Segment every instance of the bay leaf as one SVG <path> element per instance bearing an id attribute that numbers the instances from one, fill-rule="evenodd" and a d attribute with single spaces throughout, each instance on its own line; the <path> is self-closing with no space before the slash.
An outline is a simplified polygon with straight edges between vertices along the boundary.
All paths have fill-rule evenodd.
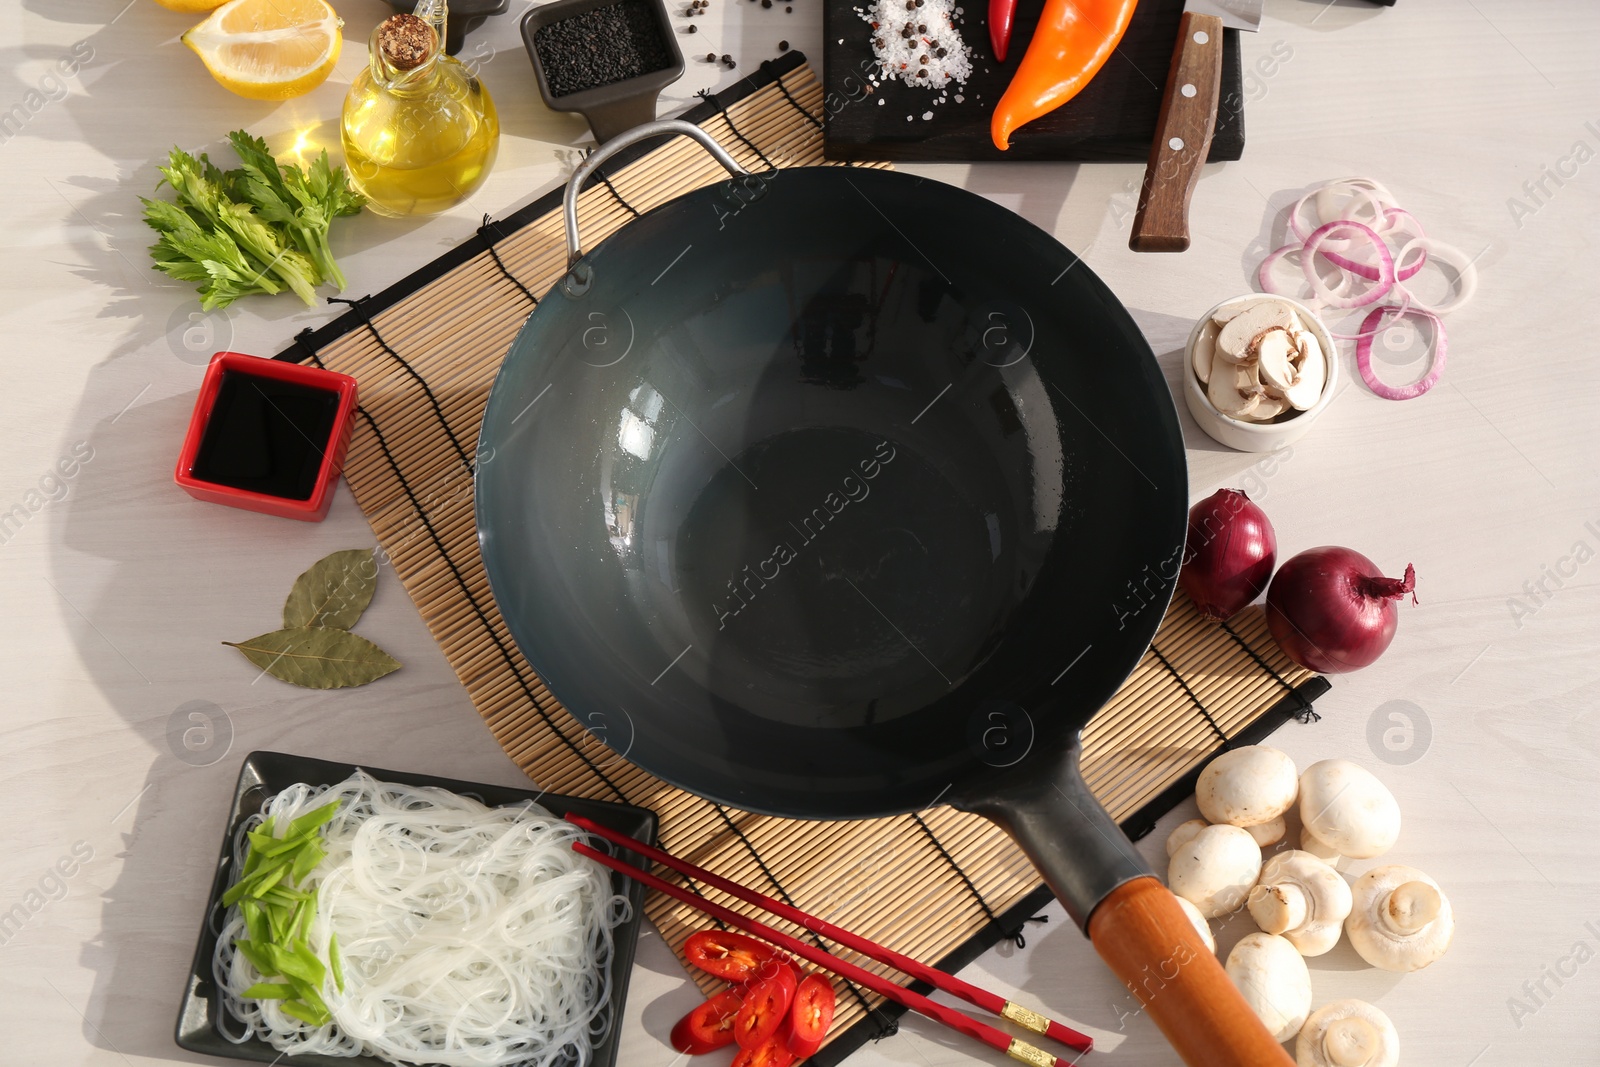
<path id="1" fill-rule="evenodd" d="M 239 651 L 264 671 L 283 681 L 306 688 L 327 689 L 363 685 L 399 669 L 401 664 L 373 643 L 346 630 L 330 627 L 292 627 L 271 632 L 240 642 L 222 642 Z"/>
<path id="2" fill-rule="evenodd" d="M 284 604 L 283 623 L 285 628 L 317 626 L 350 630 L 371 602 L 376 587 L 377 569 L 371 549 L 355 549 L 334 552 L 320 560 L 298 577 Z"/>

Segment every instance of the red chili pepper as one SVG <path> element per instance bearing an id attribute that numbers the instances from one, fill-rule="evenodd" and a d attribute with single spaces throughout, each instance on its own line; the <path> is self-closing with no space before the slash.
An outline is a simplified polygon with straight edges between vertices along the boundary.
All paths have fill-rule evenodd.
<path id="1" fill-rule="evenodd" d="M 1047 0 L 1037 28 L 1015 75 L 996 107 L 991 119 L 991 137 L 1000 150 L 1009 148 L 1009 137 L 1017 128 L 1065 104 L 1092 80 L 1118 45 L 1131 20 L 1137 0 Z"/>
<path id="2" fill-rule="evenodd" d="M 1005 62 L 1013 26 L 1016 0 L 990 0 L 988 11 L 988 25 L 990 38 L 996 60 Z"/>

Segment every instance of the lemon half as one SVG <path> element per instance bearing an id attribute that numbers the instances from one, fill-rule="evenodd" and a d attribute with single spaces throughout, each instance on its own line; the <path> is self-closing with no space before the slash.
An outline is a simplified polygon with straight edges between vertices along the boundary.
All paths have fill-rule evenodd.
<path id="1" fill-rule="evenodd" d="M 282 100 L 306 94 L 328 78 L 338 58 L 342 42 L 342 21 L 324 0 L 230 0 L 182 36 L 182 41 L 199 56 L 215 79 L 231 92 L 253 99 Z"/>

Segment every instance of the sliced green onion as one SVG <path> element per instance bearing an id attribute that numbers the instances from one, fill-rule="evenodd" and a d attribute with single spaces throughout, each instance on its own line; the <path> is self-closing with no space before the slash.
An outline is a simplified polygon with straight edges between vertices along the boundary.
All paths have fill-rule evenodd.
<path id="1" fill-rule="evenodd" d="M 341 959 L 339 954 L 336 933 L 330 932 L 328 944 L 328 951 L 329 963 L 337 990 L 342 994 L 345 989 Z"/>
<path id="2" fill-rule="evenodd" d="M 294 991 L 292 986 L 286 983 L 258 983 L 251 986 L 244 991 L 242 996 L 250 998 L 263 1000 L 276 999 L 286 999 L 292 995 Z"/>

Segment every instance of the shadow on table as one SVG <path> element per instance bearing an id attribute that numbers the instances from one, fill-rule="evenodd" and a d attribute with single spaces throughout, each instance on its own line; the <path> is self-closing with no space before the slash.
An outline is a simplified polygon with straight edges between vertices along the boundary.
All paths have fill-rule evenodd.
<path id="1" fill-rule="evenodd" d="M 115 751 L 150 763 L 141 782 L 109 798 L 99 782 L 79 783 L 79 810 L 105 805 L 106 829 L 89 840 L 99 855 L 118 858 L 117 881 L 104 891 L 99 932 L 82 944 L 79 963 L 95 972 L 87 1003 L 72 1005 L 82 1016 L 85 1041 L 123 1056 L 210 1062 L 177 1049 L 172 1036 L 241 759 L 254 749 L 278 750 L 524 787 L 527 780 L 496 744 L 453 677 L 438 664 L 420 678 L 404 671 L 363 688 L 328 693 L 289 687 L 262 674 L 221 642 L 277 628 L 284 593 L 302 568 L 331 550 L 371 544 L 371 533 L 342 488 L 328 522 L 304 524 L 193 501 L 172 483 L 172 466 L 192 409 L 193 391 L 146 402 L 153 379 L 169 390 L 192 372 L 160 351 L 91 367 L 79 411 L 61 448 L 78 462 L 64 498 L 31 517 L 21 536 L 49 536 L 38 596 L 56 599 L 81 665 L 115 717 L 82 723 L 84 753 Z M 439 655 L 419 616 L 408 610 L 371 613 L 362 629 L 405 664 Z M 380 577 L 374 606 L 406 595 L 391 575 Z M 239 617 L 258 618 L 258 628 L 235 633 Z"/>

